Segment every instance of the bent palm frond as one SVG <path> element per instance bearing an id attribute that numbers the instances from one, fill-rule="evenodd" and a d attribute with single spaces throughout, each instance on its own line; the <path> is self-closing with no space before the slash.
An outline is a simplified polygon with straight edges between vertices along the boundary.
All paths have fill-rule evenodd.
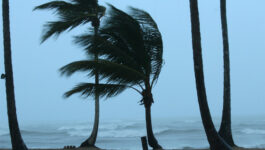
<path id="1" fill-rule="evenodd" d="M 138 21 L 140 22 L 141 26 L 143 31 L 145 48 L 148 52 L 151 58 L 153 80 L 152 81 L 152 86 L 158 78 L 163 64 L 163 47 L 162 36 L 155 21 L 153 19 L 150 14 L 145 11 L 141 10 L 136 8 L 130 7 L 131 12 L 130 15 Z"/>
<path id="2" fill-rule="evenodd" d="M 44 10 L 49 9 L 56 11 L 54 12 L 65 11 L 72 11 L 70 10 L 74 8 L 74 5 L 70 3 L 63 1 L 52 1 L 47 3 L 46 3 L 35 7 L 33 10 L 42 10 L 46 9 Z"/>
<path id="3" fill-rule="evenodd" d="M 49 22 L 43 26 L 46 28 L 44 28 L 42 37 L 41 42 L 43 42 L 49 38 L 53 35 L 57 35 L 56 36 L 60 35 L 63 31 L 70 30 L 78 26 L 92 21 L 93 18 L 98 17 L 102 17 L 105 13 L 106 9 L 102 6 L 98 6 L 96 2 L 92 0 L 71 0 L 71 2 L 59 1 L 55 1 L 49 2 L 39 6 L 35 7 L 34 10 L 44 10 L 46 9 L 50 10 L 54 10 L 59 19 L 57 21 Z"/>
<path id="4" fill-rule="evenodd" d="M 110 16 L 103 25 L 99 29 L 97 36 L 94 36 L 92 31 L 86 34 L 75 37 L 74 42 L 84 48 L 84 49 L 88 55 L 96 54 L 102 59 L 96 60 L 86 60 L 74 62 L 67 65 L 60 69 L 62 75 L 69 76 L 76 72 L 85 72 L 90 76 L 95 75 L 96 71 L 99 75 L 100 79 L 106 81 L 106 84 L 101 84 L 98 88 L 100 95 L 107 96 L 115 95 L 124 89 L 131 88 L 142 94 L 142 93 L 134 87 L 140 86 L 142 90 L 145 90 L 146 86 L 153 86 L 156 82 L 159 76 L 163 63 L 162 55 L 163 49 L 162 37 L 157 25 L 151 16 L 147 12 L 137 9 L 131 8 L 132 15 L 129 15 L 111 5 Z M 93 85 L 83 84 L 76 87 L 68 92 L 68 96 L 77 93 L 81 93 L 81 95 L 92 96 L 97 88 Z M 108 88 L 108 85 L 112 86 L 112 89 Z M 123 86 L 121 88 L 117 85 Z"/>
<path id="5" fill-rule="evenodd" d="M 143 33 L 140 26 L 139 22 L 132 17 L 126 13 L 118 9 L 111 5 L 109 5 L 110 7 L 110 16 L 108 20 L 107 18 L 106 25 L 101 29 L 104 31 L 112 34 L 113 39 L 122 38 L 124 44 L 134 55 L 134 57 L 139 65 L 143 67 L 145 71 L 150 69 L 149 63 L 150 59 L 147 55 L 146 51 L 144 49 Z M 121 40 L 119 40 L 119 43 L 121 43 Z"/>
<path id="6" fill-rule="evenodd" d="M 140 72 L 124 65 L 119 64 L 112 62 L 99 59 L 101 60 L 89 60 L 77 61 L 69 64 L 65 66 L 60 69 L 61 74 L 64 75 L 69 76 L 76 72 L 89 72 L 89 75 L 92 76 L 97 72 L 99 73 L 101 79 L 107 79 L 108 82 L 128 83 L 137 83 L 140 81 L 145 80 L 146 77 Z"/>
<path id="7" fill-rule="evenodd" d="M 77 85 L 72 89 L 68 91 L 64 94 L 64 98 L 65 96 L 66 98 L 71 96 L 74 94 L 79 94 L 82 96 L 86 97 L 91 96 L 95 96 L 96 92 L 100 97 L 105 97 L 107 98 L 115 96 L 119 94 L 125 90 L 128 86 L 120 84 L 103 84 L 85 83 L 81 83 Z"/>
<path id="8" fill-rule="evenodd" d="M 141 67 L 137 66 L 136 59 L 134 59 L 133 54 L 132 54 L 124 47 L 119 46 L 117 41 L 112 41 L 114 40 L 110 39 L 110 36 L 103 34 L 102 35 L 100 31 L 100 36 L 97 36 L 96 38 L 91 34 L 84 34 L 80 36 L 76 36 L 74 42 L 75 43 L 83 47 L 88 55 L 92 54 L 96 54 L 103 57 L 105 59 L 115 63 L 127 65 L 136 70 L 140 70 L 140 68 Z"/>
<path id="9" fill-rule="evenodd" d="M 143 74 L 150 79 L 151 87 L 155 84 L 160 74 L 163 63 L 163 48 L 162 37 L 160 32 L 156 23 L 150 15 L 146 12 L 135 8 L 131 8 L 131 15 L 127 14 L 111 5 L 109 5 L 111 9 L 110 12 L 110 17 L 106 21 L 104 25 L 99 29 L 99 33 L 97 37 L 95 37 L 90 33 L 75 37 L 75 41 L 74 42 L 85 48 L 86 52 L 89 54 L 97 54 L 106 60 L 122 65 L 126 66 Z"/>
<path id="10" fill-rule="evenodd" d="M 46 23 L 44 26 L 43 34 L 41 39 L 41 43 L 45 42 L 47 39 L 54 35 L 54 36 L 58 37 L 62 32 L 69 30 L 71 30 L 76 27 L 82 24 L 84 24 L 90 21 L 91 20 L 86 19 L 79 17 L 81 18 L 69 19 L 60 21 L 50 22 Z"/>

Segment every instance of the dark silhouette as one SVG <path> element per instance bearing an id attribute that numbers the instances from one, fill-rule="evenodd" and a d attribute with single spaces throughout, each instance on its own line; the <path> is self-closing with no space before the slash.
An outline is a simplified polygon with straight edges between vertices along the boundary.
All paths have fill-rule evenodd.
<path id="1" fill-rule="evenodd" d="M 223 45 L 223 50 L 224 70 L 224 80 L 223 107 L 222 117 L 221 126 L 219 130 L 219 134 L 231 147 L 236 146 L 233 139 L 231 125 L 231 95 L 230 76 L 230 67 L 229 50 L 228 31 L 227 23 L 226 8 L 226 0 L 220 0 L 221 18 L 222 27 Z"/>
<path id="2" fill-rule="evenodd" d="M 210 112 L 208 105 L 205 86 L 204 79 L 203 67 L 202 56 L 201 39 L 200 30 L 199 13 L 198 8 L 198 4 L 197 0 L 190 0 L 191 23 L 192 31 L 192 40 L 193 50 L 194 68 L 196 84 L 197 92 L 198 99 L 201 116 L 203 124 L 211 150 L 232 150 L 232 149 L 220 136 L 217 132 L 212 121 L 211 115 Z"/>
<path id="3" fill-rule="evenodd" d="M 105 7 L 101 6 L 98 5 L 98 0 L 73 0 L 69 3 L 64 1 L 53 1 L 36 7 L 35 10 L 38 9 L 54 9 L 60 19 L 59 21 L 51 22 L 50 22 L 45 25 L 45 29 L 44 34 L 42 37 L 42 42 L 43 42 L 47 39 L 53 35 L 58 35 L 62 32 L 68 30 L 70 30 L 80 25 L 91 22 L 91 23 L 94 28 L 94 39 L 97 35 L 99 26 L 100 26 L 100 19 L 105 13 Z M 80 146 L 81 147 L 95 147 L 95 145 L 97 137 L 99 122 L 99 98 L 98 94 L 95 94 L 95 115 L 93 129 L 88 139 L 83 142 Z M 95 75 L 95 85 L 99 84 L 99 78 L 97 72 Z M 94 55 L 95 60 L 99 59 L 98 58 L 97 54 L 94 54 Z"/>
<path id="4" fill-rule="evenodd" d="M 97 42 L 94 42 L 94 36 L 90 34 L 86 34 L 76 37 L 75 42 L 83 46 L 88 54 L 98 54 L 103 59 L 95 60 L 84 60 L 71 63 L 61 68 L 61 73 L 65 75 L 69 76 L 78 71 L 88 72 L 93 76 L 98 72 L 101 79 L 104 79 L 107 83 L 98 85 L 91 83 L 82 83 L 66 93 L 67 97 L 73 95 L 71 94 L 80 93 L 86 96 L 92 96 L 97 93 L 101 96 L 111 97 L 116 95 L 128 88 L 132 88 L 142 95 L 141 104 L 145 106 L 146 114 L 146 124 L 148 141 L 149 145 L 155 149 L 160 149 L 162 148 L 158 143 L 152 131 L 151 110 L 151 106 L 153 102 L 152 89 L 158 78 L 163 64 L 162 53 L 163 55 L 163 49 L 162 38 L 158 28 L 155 22 L 147 12 L 134 8 L 130 8 L 130 15 L 110 5 L 111 6 L 109 17 L 104 25 L 100 28 L 99 33 L 96 39 Z"/>
<path id="5" fill-rule="evenodd" d="M 10 29 L 9 8 L 9 0 L 2 0 L 2 5 L 3 25 L 3 30 L 4 50 L 4 57 L 5 73 L 4 77 L 6 82 L 6 92 L 7 104 L 8 118 L 10 134 L 11 139 L 12 147 L 13 150 L 27 150 L 27 149 L 26 145 L 25 145 L 21 135 L 17 118 L 16 110 L 15 97 L 14 89 L 13 72 L 12 65 L 11 44 Z"/>

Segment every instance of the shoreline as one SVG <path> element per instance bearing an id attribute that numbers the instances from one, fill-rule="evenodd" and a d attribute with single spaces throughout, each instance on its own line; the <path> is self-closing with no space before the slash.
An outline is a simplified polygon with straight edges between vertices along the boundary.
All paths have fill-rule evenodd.
<path id="1" fill-rule="evenodd" d="M 28 149 L 31 150 L 116 150 L 114 149 L 106 149 L 90 148 L 76 148 L 70 149 L 56 148 L 58 149 L 54 148 L 49 148 L 51 149 Z M 265 148 L 234 148 L 234 150 L 265 150 Z M 166 150 L 210 150 L 208 149 L 195 149 L 197 148 L 193 149 L 188 149 L 184 148 L 186 149 L 163 149 Z M 0 150 L 12 150 L 10 149 L 6 149 L 0 148 Z"/>

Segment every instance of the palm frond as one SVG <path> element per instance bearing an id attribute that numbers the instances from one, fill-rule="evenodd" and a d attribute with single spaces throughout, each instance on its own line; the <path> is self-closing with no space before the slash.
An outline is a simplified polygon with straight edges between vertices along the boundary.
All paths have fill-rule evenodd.
<path id="1" fill-rule="evenodd" d="M 84 34 L 80 36 L 76 36 L 74 42 L 74 43 L 78 44 L 83 47 L 84 47 L 88 55 L 95 54 L 96 54 L 103 57 L 105 59 L 119 64 L 123 64 L 131 67 L 140 72 L 142 72 L 139 68 L 139 66 L 137 66 L 136 59 L 134 59 L 133 54 L 132 54 L 125 49 L 127 47 L 123 47 L 123 49 L 122 50 L 120 46 L 117 45 L 116 47 L 117 42 L 115 43 L 116 42 L 110 40 L 110 36 L 106 36 L 106 34 L 103 34 L 100 32 L 99 36 L 96 37 L 92 34 Z"/>
<path id="2" fill-rule="evenodd" d="M 141 73 L 136 70 L 133 69 L 124 65 L 123 65 L 108 61 L 99 59 L 100 60 L 89 60 L 77 61 L 69 64 L 61 68 L 60 71 L 62 75 L 71 76 L 73 73 L 78 72 L 88 72 L 90 76 L 94 76 L 97 73 L 99 73 L 101 79 L 105 79 L 109 82 L 126 83 L 139 83 L 139 81 L 143 81 L 146 77 Z"/>
<path id="3" fill-rule="evenodd" d="M 72 9 L 74 6 L 73 4 L 63 1 L 53 1 L 37 6 L 33 9 L 34 11 L 37 10 L 47 10 L 47 9 L 58 11 L 65 11 L 69 10 L 68 11 Z"/>
<path id="4" fill-rule="evenodd" d="M 97 6 L 98 2 L 98 0 L 69 0 L 73 3 L 83 5 L 88 5 Z"/>
<path id="5" fill-rule="evenodd" d="M 105 13 L 106 8 L 102 6 L 97 5 L 97 2 L 94 0 L 71 0 L 71 2 L 59 1 L 55 1 L 49 2 L 39 6 L 35 7 L 34 10 L 54 10 L 59 19 L 57 21 L 49 22 L 44 25 L 44 28 L 42 37 L 41 42 L 43 42 L 49 38 L 53 35 L 57 36 L 61 34 L 61 33 L 65 31 L 70 30 L 80 25 L 90 22 L 96 17 L 102 17 Z"/>
<path id="6" fill-rule="evenodd" d="M 163 64 L 163 47 L 162 36 L 156 23 L 149 13 L 143 10 L 138 9 L 136 8 L 130 7 L 131 12 L 130 15 L 138 21 L 140 22 L 144 37 L 144 40 L 145 48 L 148 52 L 151 58 L 152 74 L 153 75 L 152 84 L 153 85 L 158 78 Z"/>
<path id="7" fill-rule="evenodd" d="M 93 96 L 94 96 L 97 94 L 101 97 L 105 97 L 107 98 L 115 96 L 119 94 L 125 90 L 126 88 L 130 88 L 126 85 L 120 84 L 103 84 L 85 83 L 80 83 L 77 85 L 72 89 L 68 91 L 64 94 L 64 97 L 68 98 L 74 94 L 79 94 L 84 97 Z"/>
<path id="8" fill-rule="evenodd" d="M 91 14 L 95 14 L 97 13 L 104 14 L 106 10 L 107 9 L 103 6 L 98 5 L 96 1 L 94 0 L 71 0 L 71 3 L 63 1 L 52 1 L 35 7 L 33 10 L 53 10 L 60 15 L 61 12 L 62 14 L 67 12 L 70 13 L 77 12 L 86 14 L 90 13 Z"/>
<path id="9" fill-rule="evenodd" d="M 42 34 L 41 43 L 42 43 L 52 36 L 58 37 L 62 32 L 69 30 L 69 31 L 76 27 L 77 26 L 81 24 L 83 24 L 87 22 L 89 20 L 85 20 L 82 18 L 76 18 L 75 20 L 67 21 L 63 21 L 49 22 L 44 25 L 43 36 Z"/>
<path id="10" fill-rule="evenodd" d="M 106 21 L 105 26 L 101 28 L 101 30 L 107 32 L 111 33 L 117 37 L 113 36 L 114 40 L 118 37 L 122 37 L 123 41 L 118 40 L 120 44 L 122 41 L 133 54 L 134 52 L 134 58 L 137 59 L 137 63 L 144 68 L 145 71 L 150 69 L 149 63 L 150 59 L 147 55 L 146 51 L 144 49 L 143 36 L 141 28 L 139 22 L 126 13 L 118 9 L 111 5 L 108 6 L 110 6 L 110 10 L 109 12 L 110 16 Z"/>

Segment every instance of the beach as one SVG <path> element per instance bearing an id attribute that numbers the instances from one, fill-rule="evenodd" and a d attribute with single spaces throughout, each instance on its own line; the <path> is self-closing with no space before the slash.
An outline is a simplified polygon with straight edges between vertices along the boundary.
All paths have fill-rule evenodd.
<path id="1" fill-rule="evenodd" d="M 32 150 L 116 150 L 114 149 L 103 149 L 89 148 L 76 148 L 74 149 L 29 149 Z M 234 150 L 265 150 L 265 149 L 251 148 L 234 148 Z M 208 149 L 163 149 L 166 150 L 210 150 Z M 12 150 L 10 149 L 0 149 L 1 150 Z"/>
<path id="2" fill-rule="evenodd" d="M 25 125 L 21 125 L 21 133 L 27 146 L 32 149 L 40 149 L 45 150 L 57 148 L 62 148 L 67 145 L 73 145 L 77 147 L 89 136 L 93 126 L 93 122 L 62 122 L 60 123 L 46 123 Z M 205 149 L 209 146 L 200 118 L 181 118 L 177 119 L 153 119 L 153 131 L 160 145 L 165 149 L 173 150 L 174 149 L 201 149 L 199 150 Z M 96 145 L 97 146 L 103 149 L 114 150 L 142 150 L 141 137 L 146 135 L 145 124 L 145 120 L 110 120 L 108 121 L 101 121 Z M 235 143 L 240 147 L 249 148 L 256 148 L 265 149 L 265 122 L 264 118 L 253 118 L 234 118 L 232 126 Z M 7 126 L 0 126 L 0 148 L 5 149 L 10 149 L 11 147 L 9 134 Z M 219 127 L 220 118 L 215 118 L 214 121 L 217 128 Z M 256 149 L 248 149 L 252 150 Z"/>

